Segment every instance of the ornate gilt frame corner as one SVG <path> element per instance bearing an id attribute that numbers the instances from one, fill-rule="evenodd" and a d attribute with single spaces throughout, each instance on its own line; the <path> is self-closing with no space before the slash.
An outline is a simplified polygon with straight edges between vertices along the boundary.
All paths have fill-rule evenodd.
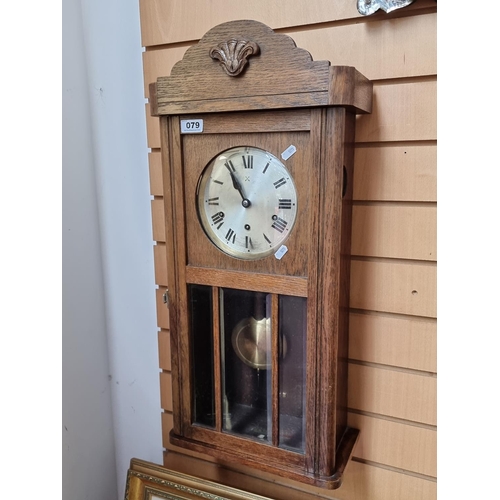
<path id="1" fill-rule="evenodd" d="M 136 459 L 132 459 L 127 475 L 126 487 L 124 500 L 246 500 L 272 500 L 272 499 L 251 493 L 171 470 L 151 463 Z"/>

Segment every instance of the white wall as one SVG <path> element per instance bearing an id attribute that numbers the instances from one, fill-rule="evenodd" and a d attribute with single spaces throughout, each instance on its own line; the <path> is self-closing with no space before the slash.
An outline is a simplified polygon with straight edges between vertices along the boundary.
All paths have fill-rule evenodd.
<path id="1" fill-rule="evenodd" d="M 63 499 L 82 500 L 88 498 L 99 500 L 117 498 L 115 454 L 106 332 L 104 294 L 97 200 L 89 107 L 89 101 L 79 1 L 65 3 L 63 34 L 63 217 L 63 295 L 62 306 L 63 332 L 62 387 L 63 405 L 62 422 L 63 426 L 62 473 Z"/>
<path id="2" fill-rule="evenodd" d="M 63 7 L 63 500 L 123 498 L 129 459 L 136 457 L 158 463 L 162 461 L 157 343 L 151 221 L 142 72 L 142 65 L 138 0 L 121 2 L 110 0 L 65 0 Z"/>

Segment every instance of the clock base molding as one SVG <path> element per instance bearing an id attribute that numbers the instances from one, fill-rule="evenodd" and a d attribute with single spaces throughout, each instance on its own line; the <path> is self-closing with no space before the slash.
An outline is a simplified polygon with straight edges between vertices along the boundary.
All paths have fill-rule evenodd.
<path id="1" fill-rule="evenodd" d="M 253 456 L 248 454 L 243 447 L 231 451 L 194 440 L 179 436 L 172 432 L 170 434 L 170 443 L 175 446 L 188 449 L 192 451 L 214 457 L 220 460 L 217 466 L 227 467 L 231 470 L 235 462 L 273 475 L 274 481 L 277 475 L 288 479 L 320 488 L 332 490 L 341 486 L 346 467 L 352 457 L 353 451 L 359 437 L 359 430 L 348 427 L 343 434 L 336 452 L 336 469 L 333 475 L 325 477 L 312 475 L 292 467 L 286 467 L 282 465 L 274 466 L 259 460 L 259 456 Z M 210 462 L 192 458 L 205 463 L 205 467 L 209 467 Z M 171 467 L 170 459 L 164 466 Z M 180 454 L 166 451 L 165 459 L 170 453 Z"/>

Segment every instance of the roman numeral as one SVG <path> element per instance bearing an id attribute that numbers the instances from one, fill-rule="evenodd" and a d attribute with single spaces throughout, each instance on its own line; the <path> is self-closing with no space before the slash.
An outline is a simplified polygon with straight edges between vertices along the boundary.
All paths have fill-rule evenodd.
<path id="1" fill-rule="evenodd" d="M 292 200 L 290 199 L 279 199 L 279 204 L 278 208 L 281 209 L 291 209 L 292 205 Z"/>
<path id="2" fill-rule="evenodd" d="M 223 212 L 219 212 L 215 214 L 212 217 L 213 224 L 219 224 L 224 218 L 224 214 Z M 218 229 L 220 227 L 219 225 Z"/>
<path id="3" fill-rule="evenodd" d="M 233 245 L 235 243 L 235 239 L 236 235 L 234 231 L 230 228 L 227 233 L 225 237 L 225 238 L 229 244 L 230 241 L 232 241 Z"/>
<path id="4" fill-rule="evenodd" d="M 263 233 L 263 235 L 266 241 L 270 244 L 271 244 L 271 240 L 267 237 L 265 233 Z"/>
<path id="5" fill-rule="evenodd" d="M 226 168 L 231 172 L 231 171 L 233 172 L 235 171 L 235 167 L 233 165 L 231 160 L 228 160 L 225 164 Z"/>
<path id="6" fill-rule="evenodd" d="M 218 180 L 214 180 L 212 181 L 218 184 L 223 185 L 223 182 Z"/>
<path id="7" fill-rule="evenodd" d="M 265 174 L 270 164 L 270 162 L 268 162 L 265 167 L 262 173 Z"/>
<path id="8" fill-rule="evenodd" d="M 282 178 L 277 181 L 273 183 L 275 188 L 277 189 L 283 185 L 286 184 L 286 180 L 283 178 Z"/>
<path id="9" fill-rule="evenodd" d="M 246 236 L 245 239 L 245 247 L 248 249 L 253 248 L 252 240 L 251 239 L 249 236 Z"/>
<path id="10" fill-rule="evenodd" d="M 243 156 L 242 159 L 243 157 L 244 168 L 247 169 L 253 169 L 253 155 L 247 155 L 247 157 Z"/>
<path id="11" fill-rule="evenodd" d="M 283 232 L 287 225 L 287 222 L 279 217 L 273 222 L 272 227 L 281 233 Z"/>
<path id="12" fill-rule="evenodd" d="M 212 198 L 208 199 L 208 205 L 219 205 L 219 201 L 218 203 L 219 197 L 214 197 L 216 198 Z"/>
<path id="13" fill-rule="evenodd" d="M 214 225 L 217 225 L 217 230 L 221 229 L 220 228 L 224 223 L 224 218 L 225 214 L 222 212 L 218 212 L 212 216 L 212 220 Z"/>

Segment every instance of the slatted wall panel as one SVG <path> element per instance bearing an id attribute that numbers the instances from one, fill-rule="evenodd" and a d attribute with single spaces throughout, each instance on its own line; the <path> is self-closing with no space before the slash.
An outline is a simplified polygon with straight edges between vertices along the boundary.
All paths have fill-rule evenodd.
<path id="1" fill-rule="evenodd" d="M 366 18 L 358 14 L 355 0 L 316 0 L 281 2 L 277 0 L 255 0 L 251 2 L 159 0 L 140 0 L 145 93 L 148 98 L 148 84 L 167 74 L 189 46 L 216 24 L 235 19 L 255 19 L 293 37 L 299 47 L 307 49 L 315 60 L 326 59 L 337 65 L 352 65 L 374 82 L 373 114 L 357 117 L 356 136 L 352 246 L 349 386 L 349 423 L 361 430 L 361 436 L 343 486 L 334 492 L 308 488 L 315 497 L 344 500 L 432 500 L 436 498 L 436 74 L 436 1 L 420 0 L 389 15 L 381 13 Z M 157 291 L 159 356 L 164 439 L 164 448 L 173 449 L 166 436 L 172 426 L 168 311 L 161 301 L 167 282 L 163 199 L 158 120 L 150 117 L 146 104 L 147 118 L 155 264 Z M 299 491 L 297 498 L 305 498 L 304 493 Z"/>

